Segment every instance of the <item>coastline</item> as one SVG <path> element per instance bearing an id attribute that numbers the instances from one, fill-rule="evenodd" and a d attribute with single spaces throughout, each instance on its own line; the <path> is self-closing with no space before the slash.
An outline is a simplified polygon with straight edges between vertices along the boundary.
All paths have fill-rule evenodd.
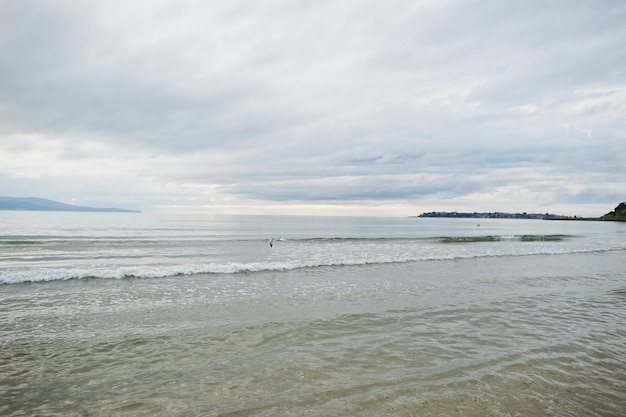
<path id="1" fill-rule="evenodd" d="M 621 202 L 614 210 L 599 217 L 590 217 L 570 216 L 548 213 L 529 213 L 525 212 L 521 213 L 493 212 L 452 212 L 438 211 L 426 212 L 416 216 L 409 216 L 409 218 L 465 218 L 488 219 L 522 219 L 545 220 L 561 220 L 584 221 L 609 221 L 626 222 L 626 203 Z"/>

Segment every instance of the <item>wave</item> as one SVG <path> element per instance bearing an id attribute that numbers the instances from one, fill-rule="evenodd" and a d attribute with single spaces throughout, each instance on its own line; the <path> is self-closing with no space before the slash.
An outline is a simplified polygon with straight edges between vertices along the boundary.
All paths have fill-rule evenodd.
<path id="1" fill-rule="evenodd" d="M 463 243 L 484 242 L 488 242 L 511 241 L 516 240 L 524 242 L 553 241 L 559 241 L 575 236 L 556 234 L 554 235 L 492 235 L 470 236 L 442 237 L 438 239 L 442 243 Z"/>
<path id="2" fill-rule="evenodd" d="M 5 236 L 0 238 L 0 246 L 8 247 L 15 246 L 64 246 L 79 245 L 83 247 L 90 246 L 107 246 L 111 247 L 132 245 L 138 247 L 152 245 L 169 245 L 218 243 L 225 244 L 232 242 L 264 242 L 268 239 L 250 238 L 223 239 L 217 238 L 203 238 L 199 237 L 193 238 L 184 237 L 170 238 L 125 238 L 64 237 L 32 238 L 34 237 Z M 555 234 L 551 235 L 526 235 L 500 235 L 448 236 L 398 237 L 325 237 L 287 238 L 288 241 L 298 243 L 317 243 L 322 244 L 345 243 L 357 243 L 362 242 L 367 243 L 412 242 L 437 241 L 441 243 L 457 243 L 490 242 L 517 240 L 522 241 L 558 241 L 576 237 L 572 235 Z"/>
<path id="3" fill-rule="evenodd" d="M 35 268 L 26 270 L 10 271 L 0 271 L 0 284 L 14 284 L 72 280 L 77 279 L 119 279 L 140 278 L 145 279 L 204 274 L 232 274 L 283 271 L 290 271 L 300 269 L 332 267 L 343 267 L 411 263 L 423 261 L 439 261 L 494 257 L 546 255 L 560 255 L 580 253 L 599 253 L 624 250 L 624 248 L 592 249 L 592 248 L 573 250 L 564 248 L 560 250 L 544 250 L 521 253 L 446 253 L 424 254 L 417 256 L 400 255 L 396 256 L 384 256 L 376 258 L 331 259 L 327 261 L 316 260 L 287 262 L 259 262 L 239 263 L 235 262 L 221 263 L 194 263 L 163 265 L 120 266 L 97 266 L 69 268 Z"/>
<path id="4" fill-rule="evenodd" d="M 546 235 L 540 234 L 524 234 L 520 235 L 499 235 L 447 236 L 409 237 L 322 237 L 289 239 L 289 240 L 299 242 L 335 243 L 382 242 L 397 242 L 420 241 L 436 241 L 442 243 L 461 243 L 484 242 L 515 241 L 531 242 L 548 241 L 558 241 L 578 237 L 574 235 L 558 234 L 550 234 Z"/>
<path id="5" fill-rule="evenodd" d="M 251 263 L 223 263 L 164 265 L 122 266 L 74 268 L 46 268 L 9 272 L 0 270 L 0 284 L 10 284 L 44 282 L 77 279 L 91 279 L 95 278 L 106 279 L 149 278 L 161 278 L 173 276 L 207 274 L 228 274 L 262 272 L 285 271 L 304 268 L 330 266 L 347 266 L 365 264 L 369 262 L 327 263 L 328 264 L 309 263 L 265 262 L 253 262 Z"/>
<path id="6" fill-rule="evenodd" d="M 290 264 L 270 263 L 237 263 L 215 264 L 152 265 L 132 266 L 87 267 L 79 268 L 44 268 L 10 272 L 0 270 L 0 283 L 7 284 L 34 282 L 43 282 L 63 280 L 96 278 L 107 279 L 142 278 L 161 278 L 171 276 L 205 274 L 229 274 L 245 272 L 253 272 L 294 269 Z"/>

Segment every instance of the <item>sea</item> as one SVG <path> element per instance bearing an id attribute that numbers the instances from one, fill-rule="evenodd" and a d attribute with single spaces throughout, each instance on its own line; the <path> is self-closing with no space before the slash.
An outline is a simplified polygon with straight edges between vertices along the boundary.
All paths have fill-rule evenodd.
<path id="1" fill-rule="evenodd" d="M 268 216 L 218 216 L 207 214 L 26 212 L 0 211 L 0 416 L 404 416 L 626 416 L 626 224 L 613 222 L 494 219 Z M 283 237 L 270 246 L 270 237 Z"/>

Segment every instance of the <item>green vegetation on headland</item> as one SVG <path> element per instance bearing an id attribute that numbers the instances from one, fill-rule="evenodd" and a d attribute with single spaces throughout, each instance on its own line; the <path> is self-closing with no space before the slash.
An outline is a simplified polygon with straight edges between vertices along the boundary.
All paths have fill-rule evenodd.
<path id="1" fill-rule="evenodd" d="M 515 213 L 493 212 L 431 212 L 422 213 L 418 216 L 410 216 L 413 217 L 440 218 L 490 218 L 513 219 L 530 219 L 553 220 L 583 220 L 592 221 L 596 220 L 603 221 L 626 221 L 626 203 L 622 202 L 612 211 L 600 217 L 596 218 L 573 216 L 568 216 L 546 213 Z"/>
<path id="2" fill-rule="evenodd" d="M 25 198 L 4 197 L 0 197 L 0 210 L 27 211 L 60 211 L 83 212 L 122 212 L 127 213 L 132 212 L 136 213 L 140 211 L 115 208 L 96 208 L 72 205 L 45 199 L 29 197 Z"/>
<path id="3" fill-rule="evenodd" d="M 606 214 L 599 218 L 599 220 L 608 221 L 626 221 L 626 202 L 622 202 L 612 211 Z"/>

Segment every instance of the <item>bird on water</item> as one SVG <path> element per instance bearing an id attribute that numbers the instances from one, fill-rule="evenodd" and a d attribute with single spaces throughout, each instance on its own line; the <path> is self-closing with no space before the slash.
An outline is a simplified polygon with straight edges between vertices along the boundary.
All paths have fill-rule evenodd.
<path id="1" fill-rule="evenodd" d="M 274 237 L 270 238 L 269 243 L 270 247 L 273 247 L 274 242 L 279 241 L 284 241 L 284 239 L 283 238 L 279 236 L 280 237 Z"/>

